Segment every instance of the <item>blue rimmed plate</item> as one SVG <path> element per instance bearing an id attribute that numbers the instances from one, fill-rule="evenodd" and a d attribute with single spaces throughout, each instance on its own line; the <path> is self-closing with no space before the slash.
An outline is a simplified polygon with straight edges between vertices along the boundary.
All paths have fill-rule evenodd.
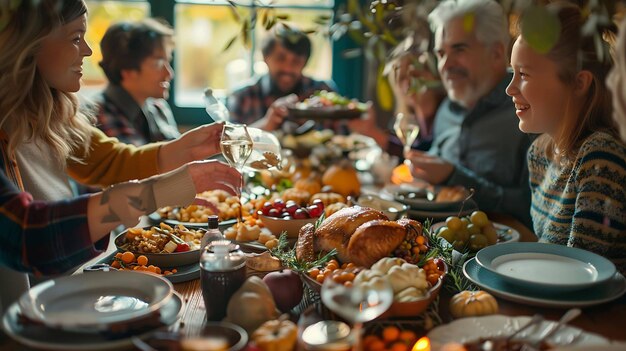
<path id="1" fill-rule="evenodd" d="M 543 289 L 522 288 L 516 285 L 508 283 L 499 277 L 477 263 L 475 257 L 465 262 L 463 269 L 464 275 L 473 283 L 496 296 L 511 301 L 535 306 L 546 307 L 566 308 L 592 306 L 608 302 L 616 299 L 622 296 L 626 290 L 626 280 L 623 275 L 617 273 L 608 281 L 603 284 L 577 291 L 563 292 L 550 292 Z"/>
<path id="2" fill-rule="evenodd" d="M 594 253 L 584 250 L 555 244 L 539 243 L 523 243 L 517 242 L 488 247 L 479 251 L 476 256 L 478 264 L 490 271 L 501 279 L 514 284 L 528 288 L 545 289 L 552 291 L 570 291 L 582 289 L 606 282 L 614 276 L 616 272 L 615 265 L 607 259 Z"/>

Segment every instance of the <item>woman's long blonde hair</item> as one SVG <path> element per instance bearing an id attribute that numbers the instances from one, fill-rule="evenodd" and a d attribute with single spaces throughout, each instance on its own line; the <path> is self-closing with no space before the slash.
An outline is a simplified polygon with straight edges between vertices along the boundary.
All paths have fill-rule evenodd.
<path id="1" fill-rule="evenodd" d="M 88 151 L 92 125 L 91 120 L 79 110 L 77 97 L 73 93 L 60 91 L 49 86 L 38 71 L 36 57 L 46 36 L 54 30 L 86 13 L 87 9 L 82 0 L 49 0 L 31 1 L 25 0 L 10 15 L 10 22 L 0 32 L 0 128 L 8 135 L 8 153 L 13 154 L 19 145 L 28 141 L 42 141 L 49 145 L 60 162 L 65 162 L 69 159 L 80 161 L 73 155 L 85 155 Z"/>

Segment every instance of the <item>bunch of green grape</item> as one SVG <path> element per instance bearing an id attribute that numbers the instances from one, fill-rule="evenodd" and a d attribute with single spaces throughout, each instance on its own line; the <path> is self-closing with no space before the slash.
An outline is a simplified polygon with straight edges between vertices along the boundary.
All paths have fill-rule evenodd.
<path id="1" fill-rule="evenodd" d="M 453 246 L 455 250 L 463 252 L 469 250 L 475 252 L 487 246 L 497 243 L 497 231 L 485 213 L 481 211 L 475 211 L 468 217 L 464 217 L 460 218 L 455 216 L 448 217 L 446 220 L 446 226 L 441 227 L 437 233 L 437 235 L 443 238 Z"/>

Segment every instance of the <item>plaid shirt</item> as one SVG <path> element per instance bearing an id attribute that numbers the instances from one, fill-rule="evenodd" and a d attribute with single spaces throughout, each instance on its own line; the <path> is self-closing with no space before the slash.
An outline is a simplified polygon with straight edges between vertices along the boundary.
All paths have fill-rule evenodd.
<path id="1" fill-rule="evenodd" d="M 62 273 L 94 257 L 108 246 L 108 236 L 98 242 L 95 248 L 90 237 L 87 216 L 87 208 L 88 196 L 82 196 L 74 199 L 54 202 L 34 201 L 31 195 L 17 188 L 22 185 L 17 164 L 12 156 L 6 153 L 6 135 L 0 130 L 0 152 L 3 160 L 0 164 L 0 239 L 0 264 L 16 270 L 45 275 Z"/>
<path id="2" fill-rule="evenodd" d="M 274 101 L 279 98 L 288 95 L 278 92 L 272 85 L 270 76 L 266 74 L 260 77 L 253 83 L 243 87 L 233 92 L 228 100 L 228 106 L 231 121 L 239 123 L 251 124 L 264 117 L 267 111 Z M 301 101 L 306 98 L 319 90 L 336 91 L 335 84 L 332 82 L 319 81 L 303 76 L 302 80 L 294 89 L 291 93 L 296 93 Z"/>
<path id="3" fill-rule="evenodd" d="M 97 125 L 107 136 L 114 137 L 124 143 L 140 146 L 153 142 L 176 139 L 180 134 L 169 104 L 163 99 L 148 98 L 142 107 L 136 102 L 124 88 L 118 85 L 111 84 L 100 94 L 95 99 L 97 114 Z"/>

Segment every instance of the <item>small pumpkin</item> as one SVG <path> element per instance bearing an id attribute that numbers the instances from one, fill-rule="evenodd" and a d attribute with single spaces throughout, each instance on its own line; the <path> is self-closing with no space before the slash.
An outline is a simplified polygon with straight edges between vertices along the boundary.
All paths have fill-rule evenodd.
<path id="1" fill-rule="evenodd" d="M 294 350 L 296 344 L 298 331 L 296 324 L 288 320 L 270 320 L 261 325 L 252 335 L 252 339 L 259 348 L 264 351 L 287 351 Z"/>
<path id="2" fill-rule="evenodd" d="M 322 187 L 317 174 L 313 173 L 307 177 L 297 180 L 294 184 L 294 188 L 306 191 L 310 194 L 315 194 L 320 192 Z"/>
<path id="3" fill-rule="evenodd" d="M 467 290 L 458 293 L 451 298 L 450 305 L 450 313 L 456 318 L 485 315 L 494 314 L 498 312 L 498 305 L 496 299 L 488 293 L 484 291 L 467 291 Z"/>
<path id="4" fill-rule="evenodd" d="M 360 192 L 360 183 L 356 171 L 352 166 L 349 161 L 345 160 L 344 161 L 333 165 L 327 169 L 322 178 L 322 183 L 332 187 L 333 191 L 338 193 L 346 197 L 350 195 L 358 195 Z"/>

